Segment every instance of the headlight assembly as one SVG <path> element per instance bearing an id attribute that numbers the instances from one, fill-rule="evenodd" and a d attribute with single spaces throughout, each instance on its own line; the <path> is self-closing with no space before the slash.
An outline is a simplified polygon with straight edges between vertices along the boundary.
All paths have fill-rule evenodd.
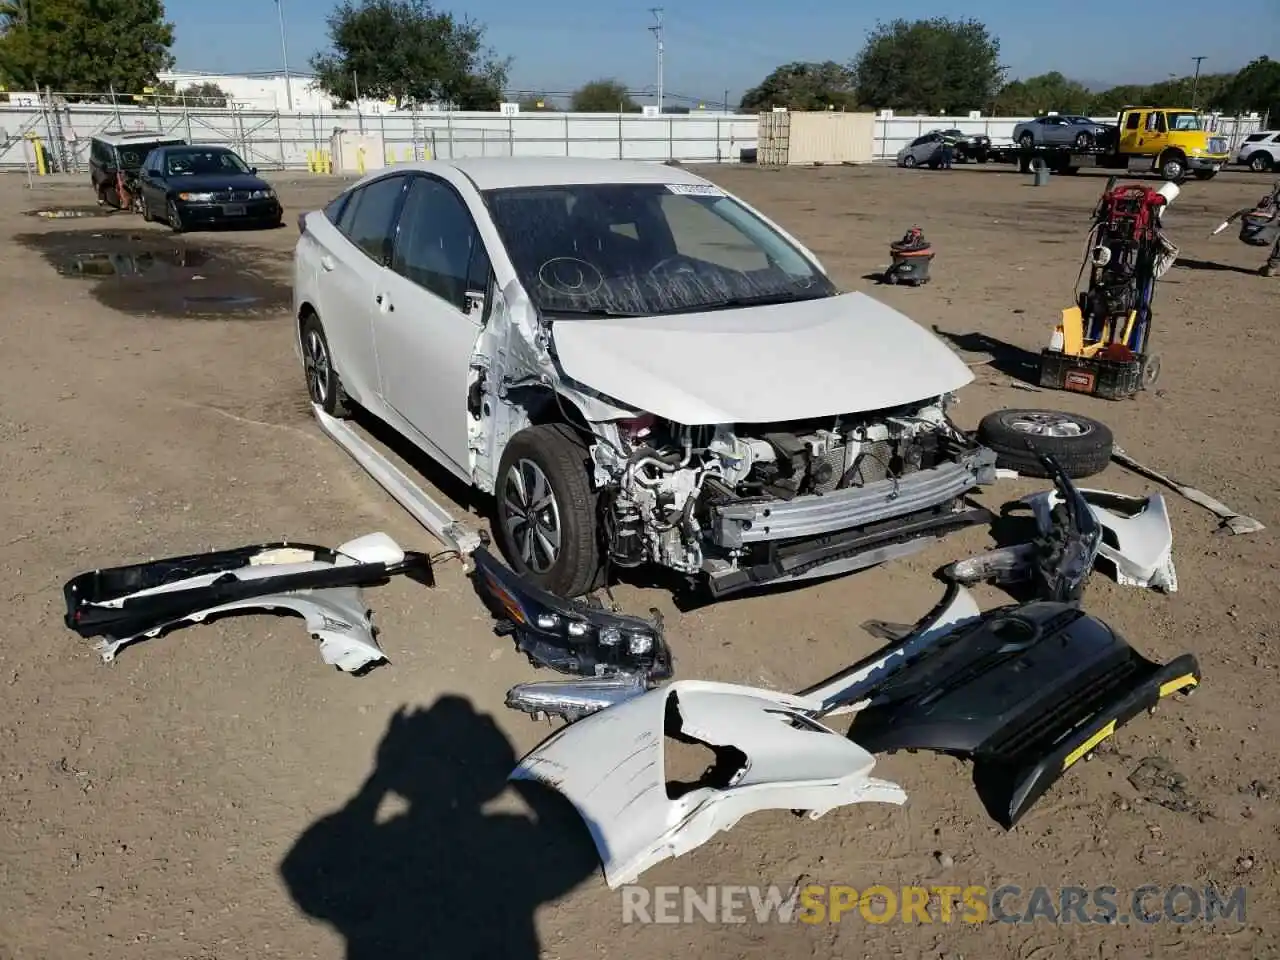
<path id="1" fill-rule="evenodd" d="M 215 198 L 215 194 L 211 192 L 186 192 L 178 194 L 178 198 L 185 202 L 197 202 L 202 203 L 209 202 L 213 202 Z"/>
<path id="2" fill-rule="evenodd" d="M 562 673 L 585 677 L 612 677 L 635 676 L 658 682 L 671 676 L 671 656 L 664 642 L 661 619 L 655 610 L 651 619 L 616 613 L 549 593 L 512 571 L 481 546 L 471 555 L 475 566 L 472 577 L 475 587 L 497 619 L 498 635 L 513 636 L 519 649 L 537 666 L 545 666 Z"/>

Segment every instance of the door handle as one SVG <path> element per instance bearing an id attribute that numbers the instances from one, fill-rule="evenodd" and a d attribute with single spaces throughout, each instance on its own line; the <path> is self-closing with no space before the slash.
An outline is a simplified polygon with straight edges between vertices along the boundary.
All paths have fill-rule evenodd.
<path id="1" fill-rule="evenodd" d="M 332 258 L 328 256 L 322 256 L 320 260 L 320 265 L 326 272 L 334 270 L 335 264 Z"/>
<path id="2" fill-rule="evenodd" d="M 394 312 L 394 304 L 392 304 L 389 297 L 379 293 L 375 298 L 375 302 L 387 312 Z"/>

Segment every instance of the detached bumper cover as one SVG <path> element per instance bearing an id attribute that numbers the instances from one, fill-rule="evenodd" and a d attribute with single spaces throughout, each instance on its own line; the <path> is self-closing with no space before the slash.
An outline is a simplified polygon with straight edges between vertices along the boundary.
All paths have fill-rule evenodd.
<path id="1" fill-rule="evenodd" d="M 200 622 L 210 617 L 235 612 L 289 609 L 304 617 L 313 636 L 320 641 L 323 660 L 351 673 L 386 659 L 376 645 L 372 623 L 358 588 L 382 583 L 402 573 L 429 585 L 434 582 L 428 556 L 404 551 L 389 537 L 378 532 L 348 542 L 335 549 L 302 543 L 274 542 L 90 571 L 72 578 L 64 584 L 65 625 L 84 638 L 102 637 L 96 648 L 105 662 L 111 662 L 121 647 L 181 624 Z"/>
<path id="2" fill-rule="evenodd" d="M 958 629 L 874 690 L 872 704 L 857 714 L 848 735 L 873 753 L 905 749 L 925 749 L 972 759 L 975 786 L 991 817 L 1009 829 L 1068 769 L 1129 720 L 1171 694 L 1196 687 L 1200 681 L 1199 665 L 1189 653 L 1163 665 L 1145 659 L 1108 625 L 1069 604 L 1043 601 L 991 611 L 975 624 Z"/>

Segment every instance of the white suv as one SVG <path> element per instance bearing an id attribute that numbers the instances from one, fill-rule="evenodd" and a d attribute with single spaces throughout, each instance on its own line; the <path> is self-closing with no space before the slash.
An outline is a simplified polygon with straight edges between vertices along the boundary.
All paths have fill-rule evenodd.
<path id="1" fill-rule="evenodd" d="M 1265 172 L 1275 169 L 1280 169 L 1280 131 L 1273 130 L 1269 131 L 1259 131 L 1248 135 L 1241 144 L 1235 160 L 1237 164 L 1246 165 L 1255 172 Z"/>

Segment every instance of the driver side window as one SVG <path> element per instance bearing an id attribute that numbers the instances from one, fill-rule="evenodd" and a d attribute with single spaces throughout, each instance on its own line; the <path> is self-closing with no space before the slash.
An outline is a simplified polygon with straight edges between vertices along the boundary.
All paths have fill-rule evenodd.
<path id="1" fill-rule="evenodd" d="M 466 311 L 466 295 L 469 291 L 488 292 L 489 260 L 474 222 L 464 203 L 449 186 L 431 177 L 420 176 L 413 179 L 397 227 L 391 263 L 392 270 L 460 310 Z"/>

